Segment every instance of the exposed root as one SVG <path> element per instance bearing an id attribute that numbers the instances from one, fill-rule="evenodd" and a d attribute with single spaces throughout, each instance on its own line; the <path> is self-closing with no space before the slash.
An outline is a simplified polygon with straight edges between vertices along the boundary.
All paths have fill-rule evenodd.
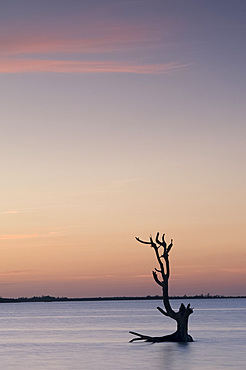
<path id="1" fill-rule="evenodd" d="M 129 341 L 129 343 L 142 340 L 142 341 L 154 343 L 169 342 L 193 342 L 193 338 L 189 335 L 187 336 L 186 340 L 180 338 L 180 337 L 177 331 L 172 334 L 159 337 L 154 337 L 141 334 L 131 331 L 129 333 L 137 336 L 139 338 L 134 338 Z"/>

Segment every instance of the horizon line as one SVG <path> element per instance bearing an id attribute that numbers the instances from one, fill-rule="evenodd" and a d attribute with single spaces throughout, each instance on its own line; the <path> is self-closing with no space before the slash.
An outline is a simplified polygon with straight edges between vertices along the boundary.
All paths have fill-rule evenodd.
<path id="1" fill-rule="evenodd" d="M 48 295 L 41 295 L 43 296 L 24 297 L 12 298 L 8 298 L 0 297 L 0 303 L 29 302 L 37 302 L 72 301 L 94 301 L 125 300 L 153 300 L 158 299 L 162 300 L 164 298 L 159 295 L 150 296 L 152 295 L 140 296 L 112 296 L 100 297 L 102 296 L 94 297 L 60 297 L 56 297 Z M 212 295 L 208 294 L 186 295 L 170 296 L 169 299 L 210 299 L 239 298 L 246 298 L 246 295 L 235 295 L 237 296 L 229 295 Z"/>

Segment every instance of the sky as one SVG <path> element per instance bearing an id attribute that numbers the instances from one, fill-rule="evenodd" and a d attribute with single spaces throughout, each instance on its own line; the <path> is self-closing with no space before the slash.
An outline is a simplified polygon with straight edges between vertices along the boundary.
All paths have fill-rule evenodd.
<path id="1" fill-rule="evenodd" d="M 158 232 L 165 233 L 167 242 L 172 238 L 175 243 L 170 254 L 171 274 L 169 282 L 170 295 L 216 294 L 227 295 L 245 295 L 246 270 L 245 229 L 246 204 L 245 143 L 246 50 L 245 46 L 246 4 L 245 0 L 64 0 L 0 0 L 0 92 L 1 96 L 0 131 L 1 204 L 0 209 L 0 296 L 13 297 L 48 295 L 73 297 L 136 296 L 162 294 L 152 277 L 152 270 L 158 266 L 152 249 L 136 241 L 135 236 L 147 240 Z"/>

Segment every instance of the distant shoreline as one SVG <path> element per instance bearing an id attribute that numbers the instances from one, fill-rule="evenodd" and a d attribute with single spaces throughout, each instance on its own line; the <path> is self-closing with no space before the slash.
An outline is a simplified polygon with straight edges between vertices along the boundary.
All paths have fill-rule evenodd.
<path id="1" fill-rule="evenodd" d="M 162 300 L 162 296 L 157 295 L 155 296 L 132 297 L 120 296 L 122 297 L 95 297 L 75 298 L 59 297 L 55 297 L 47 295 L 47 296 L 20 297 L 18 298 L 4 298 L 0 297 L 0 303 L 14 303 L 37 302 L 52 302 L 87 301 L 117 301 L 122 300 L 120 301 L 127 300 Z M 218 299 L 233 298 L 231 299 L 240 298 L 246 298 L 246 296 L 229 296 L 215 295 L 205 294 L 207 295 L 200 294 L 202 295 L 189 296 L 183 295 L 185 296 L 171 296 L 170 299 Z"/>

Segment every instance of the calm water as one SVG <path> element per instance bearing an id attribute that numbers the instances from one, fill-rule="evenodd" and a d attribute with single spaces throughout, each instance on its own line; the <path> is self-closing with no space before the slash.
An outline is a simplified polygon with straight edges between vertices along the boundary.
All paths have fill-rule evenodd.
<path id="1" fill-rule="evenodd" d="M 12 369 L 18 370 L 27 369 L 67 369 L 71 370 L 82 369 L 149 369 L 153 370 L 158 369 L 172 370 L 181 369 L 246 369 L 246 299 L 213 299 L 209 300 L 189 300 L 194 308 L 194 312 L 190 319 L 190 333 L 196 342 L 186 344 L 172 343 L 151 344 L 147 343 L 127 343 L 132 337 L 127 331 L 132 330 L 151 335 L 163 335 L 175 331 L 175 322 L 163 316 L 156 310 L 156 306 L 161 305 L 160 301 L 123 301 L 101 302 L 68 302 L 0 304 L 0 368 L 5 370 Z M 175 309 L 179 307 L 180 302 L 175 300 L 171 302 Z"/>

